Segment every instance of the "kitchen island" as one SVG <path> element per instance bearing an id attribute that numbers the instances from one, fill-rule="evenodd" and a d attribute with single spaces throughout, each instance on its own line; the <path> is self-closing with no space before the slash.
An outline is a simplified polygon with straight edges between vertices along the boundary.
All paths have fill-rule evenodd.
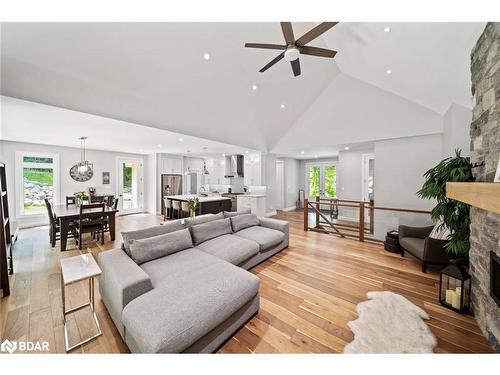
<path id="1" fill-rule="evenodd" d="M 210 214 L 215 214 L 224 211 L 231 211 L 231 200 L 229 197 L 213 196 L 207 196 L 185 195 L 171 195 L 165 197 L 168 199 L 182 202 L 186 202 L 194 198 L 198 198 L 199 202 L 196 212 L 196 215 Z"/>

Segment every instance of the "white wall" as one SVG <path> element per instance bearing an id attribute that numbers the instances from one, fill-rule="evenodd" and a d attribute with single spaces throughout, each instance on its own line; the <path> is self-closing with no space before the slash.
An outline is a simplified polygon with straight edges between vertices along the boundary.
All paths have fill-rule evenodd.
<path id="1" fill-rule="evenodd" d="M 424 181 L 423 174 L 429 169 L 435 166 L 442 158 L 442 139 L 441 134 L 404 138 L 375 142 L 375 163 L 374 198 L 376 206 L 425 210 L 430 211 L 434 205 L 434 201 L 419 199 L 416 193 L 421 187 Z M 375 210 L 375 237 L 381 239 L 388 230 L 396 229 L 401 224 L 418 226 L 431 224 L 430 216 L 425 214 L 407 214 Z"/>
<path id="2" fill-rule="evenodd" d="M 277 193 L 276 184 L 276 155 L 272 154 L 263 153 L 261 158 L 262 168 L 262 185 L 266 185 L 266 212 L 268 213 L 272 212 L 276 210 Z"/>
<path id="3" fill-rule="evenodd" d="M 337 194 L 340 199 L 353 200 L 362 200 L 362 155 L 365 154 L 373 153 L 373 150 L 354 151 L 340 151 L 339 153 L 337 169 Z"/>
<path id="4" fill-rule="evenodd" d="M 2 142 L 3 147 L 4 159 L 7 165 L 8 171 L 8 182 L 9 190 L 15 192 L 15 196 L 11 195 L 9 206 L 10 211 L 16 219 L 18 215 L 16 204 L 19 197 L 18 187 L 15 182 L 15 155 L 17 151 L 37 152 L 46 153 L 54 153 L 59 155 L 59 161 L 60 169 L 59 173 L 60 183 L 59 204 L 63 204 L 67 195 L 72 195 L 78 191 L 86 190 L 90 187 L 96 187 L 96 194 L 116 194 L 117 190 L 116 161 L 117 157 L 143 158 L 145 165 L 147 161 L 145 155 L 129 154 L 103 151 L 89 150 L 86 151 L 87 158 L 94 166 L 94 175 L 92 179 L 86 182 L 78 182 L 72 179 L 69 174 L 69 170 L 74 164 L 80 160 L 80 149 L 74 148 L 5 141 Z M 102 184 L 102 172 L 110 172 L 110 184 L 106 185 Z M 147 190 L 144 193 L 144 204 L 148 203 Z M 42 223 L 46 222 L 46 215 L 43 216 Z M 36 220 L 32 223 L 40 222 Z M 144 169 L 147 170 L 146 164 Z"/>
<path id="5" fill-rule="evenodd" d="M 159 198 L 160 192 L 159 194 L 157 177 L 159 173 L 157 159 L 156 154 L 151 154 L 146 156 L 144 172 L 144 178 L 145 184 L 144 188 L 145 192 L 145 205 L 147 212 L 154 214 L 160 214 L 157 210 L 157 201 Z"/>
<path id="6" fill-rule="evenodd" d="M 284 164 L 284 170 L 285 192 L 284 200 L 285 202 L 285 209 L 290 209 L 296 207 L 296 201 L 298 200 L 299 180 L 300 179 L 299 172 L 299 166 L 300 164 L 298 160 L 290 158 L 283 158 Z"/>
<path id="7" fill-rule="evenodd" d="M 285 154 L 291 150 L 299 150 L 304 148 L 304 140 L 307 140 L 307 148 L 324 147 L 400 137 L 404 137 L 436 133 L 442 132 L 442 116 L 435 112 L 382 89 L 342 73 L 341 72 L 298 119 L 270 151 L 274 153 Z"/>
<path id="8" fill-rule="evenodd" d="M 443 117 L 443 152 L 442 154 L 443 158 L 449 157 L 455 155 L 455 149 L 458 148 L 462 150 L 461 156 L 468 156 L 470 153 L 470 126 L 472 119 L 472 111 L 469 109 L 453 103 Z"/>

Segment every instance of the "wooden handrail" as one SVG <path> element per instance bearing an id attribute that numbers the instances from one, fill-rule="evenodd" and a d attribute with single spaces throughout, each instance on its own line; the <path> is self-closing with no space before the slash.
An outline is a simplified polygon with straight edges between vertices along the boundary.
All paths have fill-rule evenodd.
<path id="1" fill-rule="evenodd" d="M 374 214 L 375 210 L 422 214 L 431 214 L 431 211 L 423 210 L 400 208 L 375 206 L 372 201 L 368 202 L 364 201 L 342 200 L 333 198 L 320 198 L 318 195 L 313 202 L 309 201 L 306 197 L 304 207 L 304 231 L 309 230 L 336 234 L 342 237 L 356 237 L 354 234 L 343 233 L 338 229 L 344 227 L 343 230 L 355 231 L 357 228 L 357 239 L 362 242 L 366 241 L 381 241 L 370 238 L 365 238 L 365 232 L 373 235 L 374 229 Z M 340 207 L 355 208 L 359 210 L 358 226 L 343 225 L 339 223 L 335 224 L 324 215 L 320 208 L 322 205 Z M 315 225 L 313 228 L 309 227 L 309 209 L 313 210 L 315 214 Z M 367 208 L 369 212 L 369 226 L 368 233 L 365 227 L 365 211 Z M 328 224 L 335 232 L 326 229 L 320 224 Z M 321 222 L 320 218 L 325 220 Z M 357 205 L 351 204 L 356 202 Z"/>

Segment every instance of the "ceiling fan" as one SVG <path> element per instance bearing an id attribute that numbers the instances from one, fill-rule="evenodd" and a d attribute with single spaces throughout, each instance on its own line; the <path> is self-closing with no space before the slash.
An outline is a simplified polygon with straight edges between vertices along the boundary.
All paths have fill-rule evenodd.
<path id="1" fill-rule="evenodd" d="M 292 27 L 291 22 L 280 22 L 286 44 L 285 45 L 254 43 L 246 43 L 244 47 L 253 48 L 284 50 L 279 55 L 261 69 L 259 72 L 264 72 L 283 58 L 291 63 L 294 76 L 300 75 L 301 73 L 299 58 L 299 54 L 309 55 L 322 57 L 333 58 L 337 53 L 337 51 L 305 45 L 307 44 L 337 24 L 339 22 L 324 22 L 318 25 L 303 35 L 299 39 L 295 39 Z"/>

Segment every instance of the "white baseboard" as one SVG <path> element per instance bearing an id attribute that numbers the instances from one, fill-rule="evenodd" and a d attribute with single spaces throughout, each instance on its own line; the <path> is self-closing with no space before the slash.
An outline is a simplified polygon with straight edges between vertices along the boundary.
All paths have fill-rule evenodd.
<path id="1" fill-rule="evenodd" d="M 277 215 L 277 211 L 275 209 L 274 211 L 268 212 L 265 214 L 265 217 L 269 217 Z"/>
<path id="2" fill-rule="evenodd" d="M 297 209 L 296 206 L 291 206 L 289 207 L 283 208 L 282 211 L 287 211 L 285 212 L 294 211 Z"/>

